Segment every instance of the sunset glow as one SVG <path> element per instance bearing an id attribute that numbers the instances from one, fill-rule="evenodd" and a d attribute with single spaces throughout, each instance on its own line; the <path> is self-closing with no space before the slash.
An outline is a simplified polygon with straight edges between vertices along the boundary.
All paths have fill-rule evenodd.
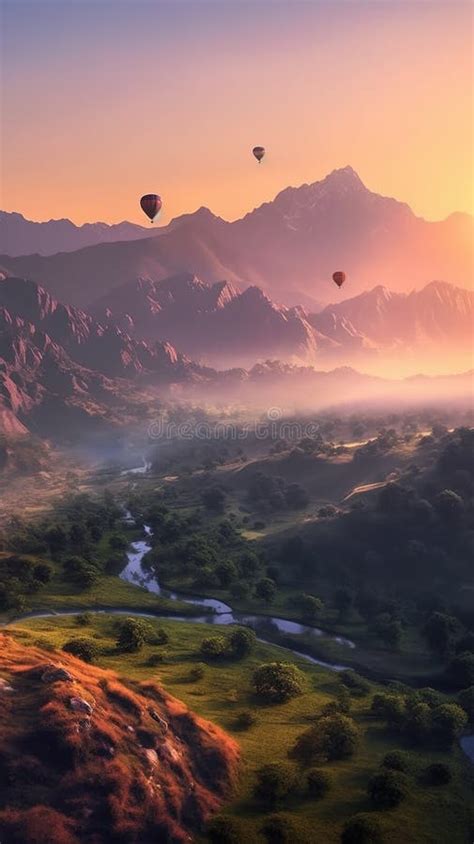
<path id="1" fill-rule="evenodd" d="M 3 96 L 2 207 L 36 220 L 67 217 L 75 222 L 132 220 L 147 225 L 137 202 L 142 193 L 158 192 L 164 201 L 161 223 L 204 204 L 226 219 L 235 219 L 287 186 L 318 180 L 335 168 L 351 164 L 369 189 L 407 201 L 416 213 L 429 219 L 442 219 L 454 211 L 473 211 L 472 150 L 472 4 L 461 0 L 396 2 L 271 2 L 209 2 L 205 0 L 190 2 L 111 2 L 104 0 L 65 2 L 3 0 Z M 268 153 L 260 167 L 250 153 L 255 144 L 264 144 Z"/>

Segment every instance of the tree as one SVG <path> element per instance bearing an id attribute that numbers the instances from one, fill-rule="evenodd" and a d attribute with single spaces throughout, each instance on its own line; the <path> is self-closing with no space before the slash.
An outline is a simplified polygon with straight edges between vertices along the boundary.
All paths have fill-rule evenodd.
<path id="1" fill-rule="evenodd" d="M 75 582 L 79 588 L 84 589 L 90 588 L 96 584 L 99 578 L 99 573 L 96 567 L 86 560 L 77 556 L 68 558 L 65 563 L 65 572 L 68 578 Z"/>
<path id="2" fill-rule="evenodd" d="M 33 572 L 33 576 L 35 580 L 42 584 L 45 584 L 51 581 L 53 573 L 53 568 L 49 564 L 45 563 L 40 563 L 35 566 Z"/>
<path id="3" fill-rule="evenodd" d="M 200 651 L 202 656 L 208 659 L 219 659 L 226 655 L 227 651 L 227 641 L 225 637 L 220 635 L 218 636 L 208 637 L 201 642 Z"/>
<path id="4" fill-rule="evenodd" d="M 99 653 L 99 649 L 96 643 L 91 639 L 78 637 L 68 641 L 63 645 L 62 650 L 73 655 L 87 663 L 94 663 Z"/>
<path id="5" fill-rule="evenodd" d="M 331 786 L 331 778 L 327 773 L 316 768 L 309 770 L 306 775 L 307 789 L 309 796 L 315 799 L 320 799 L 328 792 Z"/>
<path id="6" fill-rule="evenodd" d="M 403 732 L 414 744 L 421 744 L 425 742 L 431 733 L 432 721 L 432 714 L 429 705 L 423 702 L 414 702 L 407 707 L 407 714 L 404 722 L 402 726 Z"/>
<path id="7" fill-rule="evenodd" d="M 135 652 L 141 649 L 145 643 L 149 640 L 152 632 L 149 625 L 145 622 L 136 618 L 127 618 L 120 625 L 117 643 L 118 649 L 125 652 Z"/>
<path id="8" fill-rule="evenodd" d="M 360 731 L 356 723 L 350 717 L 338 713 L 322 716 L 315 725 L 299 735 L 289 755 L 306 765 L 318 760 L 337 760 L 348 758 L 354 754 L 360 742 Z"/>
<path id="9" fill-rule="evenodd" d="M 350 818 L 346 823 L 343 830 L 341 838 L 342 844 L 382 844 L 383 839 L 382 834 L 382 827 L 379 820 L 373 814 L 365 813 L 360 813 Z"/>
<path id="10" fill-rule="evenodd" d="M 390 727 L 400 727 L 404 722 L 406 715 L 406 710 L 405 701 L 402 696 L 393 694 L 378 693 L 373 696 L 371 707 L 371 713 L 377 717 L 385 720 Z"/>
<path id="11" fill-rule="evenodd" d="M 254 789 L 254 793 L 258 800 L 268 809 L 272 810 L 288 796 L 295 787 L 295 778 L 293 770 L 291 766 L 282 762 L 265 765 L 257 771 L 257 781 Z"/>
<path id="12" fill-rule="evenodd" d="M 55 525 L 49 528 L 45 534 L 45 539 L 53 556 L 65 550 L 68 543 L 68 537 L 64 528 L 59 525 Z"/>
<path id="13" fill-rule="evenodd" d="M 447 703 L 435 708 L 432 713 L 432 723 L 434 736 L 439 739 L 443 745 L 449 747 L 460 736 L 468 721 L 467 715 L 461 707 L 454 703 Z"/>
<path id="14" fill-rule="evenodd" d="M 230 560 L 224 560 L 218 564 L 214 570 L 215 574 L 216 575 L 221 586 L 226 587 L 236 578 L 237 572 L 235 564 Z"/>
<path id="15" fill-rule="evenodd" d="M 273 602 L 276 592 L 276 584 L 272 579 L 268 578 L 262 578 L 257 582 L 255 592 L 256 590 L 256 596 L 267 604 L 271 604 Z"/>
<path id="16" fill-rule="evenodd" d="M 454 640 L 454 636 L 459 626 L 456 618 L 440 612 L 433 612 L 426 623 L 423 629 L 423 633 L 431 650 L 440 657 L 445 657 L 452 647 Z"/>
<path id="17" fill-rule="evenodd" d="M 299 600 L 299 604 L 301 611 L 302 617 L 305 621 L 314 622 L 322 611 L 324 606 L 323 602 L 318 598 L 308 594 L 303 594 Z"/>
<path id="18" fill-rule="evenodd" d="M 409 794 L 408 781 L 405 775 L 398 771 L 388 770 L 375 774 L 371 779 L 368 786 L 368 795 L 371 801 L 377 808 L 384 809 L 397 807 Z"/>
<path id="19" fill-rule="evenodd" d="M 259 666 L 254 672 L 252 680 L 255 692 L 258 697 L 270 703 L 283 703 L 302 693 L 304 688 L 305 680 L 303 673 L 293 664 L 278 662 L 272 663 L 265 663 Z"/>
<path id="20" fill-rule="evenodd" d="M 240 628 L 231 632 L 228 639 L 228 646 L 231 653 L 236 658 L 240 659 L 250 654 L 255 646 L 256 640 L 256 636 L 253 630 L 246 628 Z"/>

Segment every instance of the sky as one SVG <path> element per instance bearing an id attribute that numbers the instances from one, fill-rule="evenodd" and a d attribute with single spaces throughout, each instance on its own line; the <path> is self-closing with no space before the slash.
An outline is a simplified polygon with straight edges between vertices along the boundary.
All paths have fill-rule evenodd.
<path id="1" fill-rule="evenodd" d="M 66 217 L 79 224 L 88 221 L 116 222 L 126 219 L 147 225 L 137 202 L 142 193 L 158 192 L 164 201 L 160 223 L 204 205 L 226 219 L 236 219 L 288 186 L 316 181 L 335 168 L 351 165 L 370 189 L 408 202 L 418 216 L 440 220 L 454 211 L 473 211 L 473 4 L 466 0 L 162 0 L 0 0 L 2 14 L 0 208 L 37 220 Z M 250 153 L 255 144 L 265 145 L 268 155 L 259 166 Z"/>

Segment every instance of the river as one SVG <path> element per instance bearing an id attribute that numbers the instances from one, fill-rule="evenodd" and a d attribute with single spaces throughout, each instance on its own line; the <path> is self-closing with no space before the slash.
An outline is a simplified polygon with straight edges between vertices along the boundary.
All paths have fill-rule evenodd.
<path id="1" fill-rule="evenodd" d="M 344 637 L 334 636 L 319 628 L 268 615 L 246 614 L 235 611 L 232 607 L 217 599 L 197 597 L 167 590 L 160 585 L 156 572 L 149 572 L 143 565 L 143 559 L 151 548 L 149 538 L 152 534 L 150 526 L 144 525 L 145 538 L 134 543 L 127 555 L 127 564 L 121 572 L 120 577 L 130 583 L 144 588 L 153 593 L 169 599 L 202 607 L 208 611 L 199 616 L 172 616 L 173 620 L 185 621 L 191 623 L 222 625 L 239 624 L 253 629 L 260 641 L 272 644 L 281 644 L 281 636 L 287 634 L 295 636 L 320 638 L 324 637 L 330 639 L 338 644 L 351 649 L 355 648 L 355 643 Z M 347 670 L 350 666 L 323 661 L 285 645 L 285 648 L 295 655 L 313 663 L 337 672 Z M 130 524 L 133 520 L 128 512 L 125 520 Z"/>

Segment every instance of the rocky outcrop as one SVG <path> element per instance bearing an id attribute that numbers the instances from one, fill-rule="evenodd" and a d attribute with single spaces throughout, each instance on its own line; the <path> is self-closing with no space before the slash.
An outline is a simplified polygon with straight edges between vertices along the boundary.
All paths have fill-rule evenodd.
<path id="1" fill-rule="evenodd" d="M 154 683 L 123 683 L 114 673 L 86 664 L 64 652 L 56 657 L 36 647 L 26 647 L 10 635 L 0 634 L 0 675 L 13 692 L 0 694 L 0 839 L 17 844 L 79 844 L 88 840 L 97 844 L 118 840 L 150 844 L 156 841 L 183 844 L 190 841 L 234 787 L 239 755 L 236 743 L 216 726 L 202 719 Z"/>

